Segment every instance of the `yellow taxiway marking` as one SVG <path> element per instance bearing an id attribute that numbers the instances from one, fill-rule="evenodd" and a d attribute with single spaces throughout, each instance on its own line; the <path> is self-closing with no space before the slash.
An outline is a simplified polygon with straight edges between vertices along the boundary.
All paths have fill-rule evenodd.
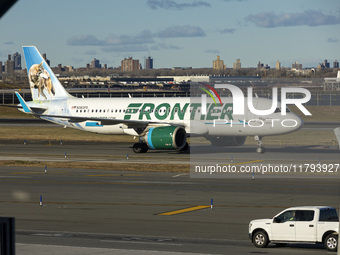
<path id="1" fill-rule="evenodd" d="M 237 163 L 223 164 L 221 165 L 236 165 L 247 164 L 261 162 L 265 160 L 252 160 L 254 161 L 241 162 Z"/>
<path id="2" fill-rule="evenodd" d="M 180 214 L 188 212 L 190 212 L 203 209 L 208 208 L 210 208 L 210 206 L 204 206 L 200 205 L 202 206 L 196 206 L 183 209 L 172 211 L 158 214 L 156 215 L 168 216 L 173 215 Z"/>

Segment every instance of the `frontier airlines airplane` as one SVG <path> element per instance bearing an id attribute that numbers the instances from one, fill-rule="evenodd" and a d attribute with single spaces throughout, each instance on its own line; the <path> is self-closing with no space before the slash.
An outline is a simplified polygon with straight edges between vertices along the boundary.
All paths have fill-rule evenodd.
<path id="1" fill-rule="evenodd" d="M 247 136 L 254 136 L 258 146 L 256 152 L 261 153 L 265 152 L 261 140 L 263 136 L 283 134 L 298 130 L 302 125 L 302 120 L 295 114 L 286 109 L 284 104 L 285 115 L 281 114 L 281 108 L 277 103 L 273 104 L 273 100 L 261 98 L 252 99 L 253 106 L 257 109 L 266 109 L 273 108 L 272 113 L 265 116 L 256 115 L 250 111 L 248 105 L 244 104 L 244 114 L 236 116 L 232 97 L 218 98 L 221 103 L 217 104 L 214 97 L 208 97 L 186 98 L 167 97 L 131 98 L 77 98 L 70 95 L 61 84 L 45 61 L 35 46 L 24 46 L 23 49 L 33 101 L 27 102 L 16 92 L 18 98 L 20 102 L 19 110 L 37 117 L 63 126 L 96 133 L 111 135 L 125 134 L 139 137 L 139 141 L 133 145 L 133 151 L 137 153 L 145 153 L 148 149 L 165 150 L 184 150 L 188 149 L 187 136 L 204 136 L 214 145 L 233 146 L 243 145 Z M 211 95 L 210 90 L 202 89 Z M 206 86 L 214 90 L 210 85 L 199 85 Z M 202 102 L 207 107 L 201 107 Z"/>

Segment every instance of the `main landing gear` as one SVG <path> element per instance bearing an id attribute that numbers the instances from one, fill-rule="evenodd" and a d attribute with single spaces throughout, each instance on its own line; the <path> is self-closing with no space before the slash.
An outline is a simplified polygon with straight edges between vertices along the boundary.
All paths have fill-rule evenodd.
<path id="1" fill-rule="evenodd" d="M 136 153 L 146 153 L 148 150 L 149 149 L 146 143 L 135 143 L 133 146 L 133 151 Z"/>
<path id="2" fill-rule="evenodd" d="M 263 147 L 262 146 L 262 136 L 255 136 L 254 139 L 255 137 L 255 141 L 257 141 L 257 145 L 258 147 L 256 148 L 256 152 L 259 153 L 263 153 L 265 152 L 265 148 Z"/>

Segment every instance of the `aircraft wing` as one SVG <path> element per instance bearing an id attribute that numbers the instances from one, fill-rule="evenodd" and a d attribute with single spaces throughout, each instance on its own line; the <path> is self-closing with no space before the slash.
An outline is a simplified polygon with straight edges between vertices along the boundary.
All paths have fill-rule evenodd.
<path id="1" fill-rule="evenodd" d="M 143 134 L 141 133 L 145 132 L 149 125 L 156 126 L 184 126 L 182 122 L 181 124 L 175 123 L 168 123 L 152 121 L 134 120 L 115 119 L 97 118 L 84 117 L 70 116 L 56 115 L 34 114 L 35 116 L 43 119 L 54 118 L 67 119 L 69 123 L 74 123 L 89 122 L 89 124 L 94 126 L 107 125 L 113 125 L 122 124 L 127 126 L 127 128 L 131 128 L 135 130 L 138 134 Z"/>
<path id="2" fill-rule="evenodd" d="M 150 124 L 155 124 L 159 122 L 135 120 L 112 119 L 100 118 L 83 117 L 58 115 L 34 114 L 38 117 L 45 118 L 43 117 L 68 119 L 69 122 L 74 123 L 89 121 L 96 122 L 101 122 L 97 124 L 100 125 L 110 125 L 125 124 L 131 126 L 146 126 Z M 159 123 L 162 124 L 164 123 Z"/>

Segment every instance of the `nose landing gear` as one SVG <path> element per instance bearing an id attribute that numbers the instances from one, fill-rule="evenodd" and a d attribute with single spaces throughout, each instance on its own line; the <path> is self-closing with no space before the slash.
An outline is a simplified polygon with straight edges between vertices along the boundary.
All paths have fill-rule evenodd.
<path id="1" fill-rule="evenodd" d="M 256 136 L 254 137 L 256 142 L 257 142 L 257 146 L 256 151 L 257 153 L 261 153 L 261 154 L 265 152 L 265 148 L 263 147 L 262 146 L 262 136 Z"/>

